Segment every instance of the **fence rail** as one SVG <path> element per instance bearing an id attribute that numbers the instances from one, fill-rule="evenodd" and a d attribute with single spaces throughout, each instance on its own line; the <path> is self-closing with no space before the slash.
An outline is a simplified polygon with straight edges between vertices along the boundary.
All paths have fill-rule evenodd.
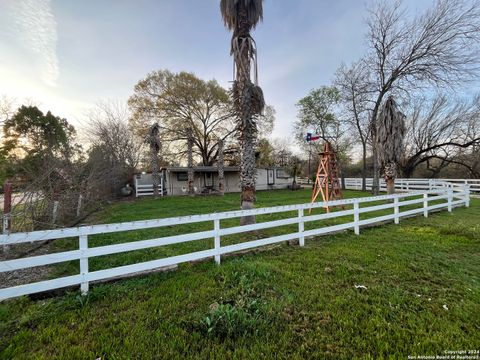
<path id="1" fill-rule="evenodd" d="M 153 190 L 153 185 L 136 185 L 135 189 L 135 193 L 136 197 L 145 196 L 149 196 L 153 195 L 154 191 Z M 163 187 L 161 184 L 157 186 L 159 194 L 159 195 L 164 196 Z"/>
<path id="2" fill-rule="evenodd" d="M 0 273 L 75 260 L 80 261 L 80 274 L 0 289 L 0 300 L 76 285 L 80 285 L 82 295 L 88 292 L 90 282 L 112 278 L 196 260 L 212 258 L 219 264 L 222 255 L 290 240 L 298 240 L 300 246 L 304 246 L 307 237 L 330 233 L 347 229 L 352 229 L 359 235 L 361 226 L 392 220 L 397 224 L 402 217 L 423 213 L 426 218 L 431 210 L 446 208 L 450 211 L 457 206 L 469 206 L 470 196 L 468 185 L 461 187 L 445 186 L 427 190 L 399 194 L 331 201 L 327 204 L 323 202 L 226 212 L 111 224 L 86 226 L 70 228 L 0 235 L 0 245 L 8 246 L 23 243 L 74 237 L 79 237 L 79 250 L 68 251 L 5 261 L 0 262 Z M 131 251 L 212 238 L 215 246 L 211 249 L 97 271 L 89 271 L 89 258 Z M 105 246 L 89 247 L 88 239 L 89 235 L 127 231 L 212 221 L 214 230 L 209 230 Z M 291 233 L 230 245 L 222 246 L 221 240 L 223 236 L 293 224 L 297 224 L 297 231 Z M 295 215 L 285 219 L 269 221 L 243 226 L 221 228 L 221 220 L 253 215 L 283 213 L 294 212 Z M 305 223 L 334 218 L 353 215 L 353 221 L 345 223 L 305 230 Z M 350 206 L 351 208 L 328 213 L 308 215 L 304 211 L 327 206 Z M 388 209 L 394 209 L 391 214 L 364 219 L 360 219 L 361 214 Z M 421 204 L 419 208 L 401 211 L 402 206 Z M 388 201 L 384 204 L 362 207 L 366 203 Z"/>
<path id="3" fill-rule="evenodd" d="M 395 189 L 404 191 L 417 190 L 424 190 L 437 188 L 456 187 L 460 188 L 468 185 L 471 192 L 480 192 L 480 179 L 435 179 L 413 178 L 399 178 L 395 180 Z M 358 190 L 362 189 L 362 178 L 345 178 L 345 185 L 346 189 Z M 366 188 L 371 190 L 373 182 L 373 178 L 366 178 Z M 386 184 L 384 180 L 380 178 L 380 191 L 386 191 Z"/>
<path id="4" fill-rule="evenodd" d="M 135 195 L 136 197 L 145 196 L 149 196 L 153 195 L 154 191 L 154 185 L 152 184 L 141 184 L 138 179 L 139 178 L 135 177 Z M 159 195 L 164 196 L 164 190 L 163 177 L 159 176 L 159 183 L 157 187 L 159 194 Z"/>

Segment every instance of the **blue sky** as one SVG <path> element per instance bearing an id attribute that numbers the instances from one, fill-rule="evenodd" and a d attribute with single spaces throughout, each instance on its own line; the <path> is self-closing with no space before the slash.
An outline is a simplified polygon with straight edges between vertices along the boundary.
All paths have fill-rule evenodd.
<path id="1" fill-rule="evenodd" d="M 30 99 L 44 110 L 66 118 L 79 128 L 85 121 L 85 114 L 96 102 L 108 99 L 126 100 L 132 92 L 134 84 L 152 70 L 190 71 L 204 79 L 216 78 L 222 86 L 228 87 L 232 77 L 232 60 L 229 55 L 230 33 L 224 28 L 219 11 L 219 0 L 0 0 L 0 95 L 6 95 L 20 100 Z M 264 0 L 264 20 L 253 33 L 258 46 L 260 84 L 264 91 L 267 102 L 277 109 L 277 120 L 273 136 L 288 138 L 296 115 L 295 103 L 313 88 L 330 83 L 337 67 L 343 62 L 349 63 L 362 55 L 365 50 L 364 37 L 367 2 L 356 0 Z M 409 0 L 404 3 L 412 10 L 424 8 L 432 4 L 432 0 Z"/>

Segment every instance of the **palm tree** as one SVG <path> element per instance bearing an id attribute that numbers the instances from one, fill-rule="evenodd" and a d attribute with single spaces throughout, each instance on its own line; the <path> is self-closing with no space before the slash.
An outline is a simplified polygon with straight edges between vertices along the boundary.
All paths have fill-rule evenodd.
<path id="1" fill-rule="evenodd" d="M 145 143 L 149 145 L 150 149 L 152 174 L 153 190 L 154 197 L 158 197 L 159 193 L 158 189 L 159 185 L 159 171 L 158 166 L 159 160 L 158 156 L 161 149 L 161 144 L 159 135 L 160 133 L 160 127 L 158 123 L 154 123 L 149 129 L 147 134 L 145 138 Z"/>
<path id="2" fill-rule="evenodd" d="M 194 187 L 194 180 L 193 159 L 193 144 L 194 140 L 193 135 L 193 131 L 191 127 L 187 128 L 187 158 L 188 164 L 187 162 L 188 170 L 188 193 L 191 197 L 195 194 Z"/>
<path id="3" fill-rule="evenodd" d="M 217 161 L 218 173 L 219 191 L 221 195 L 224 195 L 225 190 L 224 177 L 224 143 L 221 139 L 218 143 L 218 159 Z"/>
<path id="4" fill-rule="evenodd" d="M 405 115 L 399 111 L 393 97 L 389 96 L 383 107 L 383 108 L 377 119 L 376 126 L 376 143 L 378 162 L 384 173 L 384 177 L 387 187 L 387 193 L 392 195 L 395 191 L 395 179 L 397 175 L 397 163 L 399 162 L 403 149 L 403 143 L 405 132 Z"/>
<path id="5" fill-rule="evenodd" d="M 220 6 L 221 14 L 225 25 L 228 29 L 233 31 L 231 42 L 231 55 L 233 55 L 235 68 L 233 85 L 231 92 L 237 120 L 237 125 L 241 146 L 241 209 L 250 209 L 254 207 L 255 199 L 255 145 L 257 129 L 256 120 L 263 110 L 265 104 L 262 91 L 258 84 L 256 49 L 255 42 L 249 33 L 263 17 L 263 0 L 220 0 Z M 255 223 L 255 217 L 250 216 L 241 218 L 241 224 Z M 254 73 L 254 84 L 250 79 L 252 64 Z"/>

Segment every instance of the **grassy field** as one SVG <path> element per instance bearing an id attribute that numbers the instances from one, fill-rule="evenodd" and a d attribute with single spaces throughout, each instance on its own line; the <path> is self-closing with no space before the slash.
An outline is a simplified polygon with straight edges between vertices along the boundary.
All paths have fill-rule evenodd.
<path id="1" fill-rule="evenodd" d="M 480 349 L 480 200 L 473 200 L 470 208 L 456 208 L 453 213 L 441 212 L 428 217 L 402 220 L 400 224 L 362 230 L 358 237 L 349 232 L 308 240 L 304 248 L 284 245 L 264 252 L 223 259 L 220 267 L 211 262 L 181 265 L 175 272 L 153 274 L 112 283 L 94 286 L 87 297 L 80 297 L 76 291 L 60 297 L 34 301 L 26 297 L 0 303 L 0 358 L 83 358 L 87 359 L 174 358 L 300 358 L 368 358 L 405 358 L 409 355 L 443 355 L 445 350 Z M 149 199 L 112 205 L 94 219 L 98 223 L 137 220 L 229 210 L 238 208 L 238 194 L 229 194 L 223 198 L 215 197 Z M 92 270 L 202 249 L 212 244 L 202 241 L 99 258 L 91 263 Z M 90 243 L 94 246 L 211 228 L 211 224 L 202 223 L 121 234 L 109 234 L 93 237 Z M 258 207 L 308 202 L 310 191 L 258 192 Z M 56 268 L 55 273 L 74 273 L 78 265 L 74 263 Z M 56 242 L 57 249 L 74 248 L 76 239 Z M 248 236 L 261 236 L 266 234 L 253 234 L 228 238 L 226 242 L 245 241 Z M 271 230 L 269 234 L 288 232 L 288 227 Z M 263 216 L 260 221 L 275 219 L 282 215 Z M 347 197 L 361 196 L 358 192 L 346 192 Z M 226 221 L 222 226 L 236 225 Z"/>

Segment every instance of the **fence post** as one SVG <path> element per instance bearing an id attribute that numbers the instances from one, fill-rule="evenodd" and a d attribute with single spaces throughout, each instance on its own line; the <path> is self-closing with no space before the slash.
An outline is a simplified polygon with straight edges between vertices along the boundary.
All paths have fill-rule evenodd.
<path id="1" fill-rule="evenodd" d="M 399 199 L 400 198 L 396 197 L 394 199 L 394 222 L 395 224 L 399 224 Z"/>
<path id="2" fill-rule="evenodd" d="M 358 235 L 360 234 L 359 221 L 359 202 L 356 198 L 354 201 L 353 208 L 354 206 L 354 232 L 357 236 Z"/>
<path id="3" fill-rule="evenodd" d="M 5 234 L 9 234 L 11 230 L 11 216 L 12 194 L 12 183 L 8 182 L 4 182 L 4 205 L 3 210 L 2 233 Z M 3 251 L 6 255 L 9 251 L 9 245 L 3 245 Z"/>
<path id="4" fill-rule="evenodd" d="M 2 226 L 3 234 L 7 234 L 10 233 L 11 227 L 11 216 L 12 194 L 12 183 L 8 182 L 4 182 L 4 196 L 3 217 L 3 222 Z"/>
<path id="5" fill-rule="evenodd" d="M 219 230 L 220 232 L 220 220 L 218 219 L 214 219 L 214 233 L 215 231 L 214 240 L 214 246 L 216 251 L 215 260 L 216 264 L 219 265 L 221 260 L 220 249 L 221 244 L 220 239 Z"/>
<path id="6" fill-rule="evenodd" d="M 299 246 L 304 246 L 305 242 L 305 237 L 303 236 L 304 230 L 304 222 L 303 218 L 304 214 L 304 210 L 303 209 L 299 209 L 298 212 L 298 230 L 300 234 L 299 239 Z"/>
<path id="7" fill-rule="evenodd" d="M 428 193 L 424 193 L 423 196 L 423 214 L 426 219 L 428 216 Z"/>
<path id="8" fill-rule="evenodd" d="M 10 231 L 10 225 L 9 227 L 10 221 L 10 215 L 9 213 L 5 213 L 3 216 L 3 226 L 2 224 L 3 229 L 2 233 L 4 234 L 8 234 Z"/>
<path id="9" fill-rule="evenodd" d="M 448 196 L 448 211 L 451 212 L 452 212 L 452 204 L 453 196 L 453 192 L 452 188 L 448 188 L 447 192 Z"/>
<path id="10" fill-rule="evenodd" d="M 89 289 L 89 283 L 86 279 L 86 277 L 89 271 L 88 261 L 88 257 L 85 253 L 88 249 L 88 236 L 86 235 L 82 235 L 80 236 L 79 237 L 79 248 L 81 252 L 80 265 L 80 274 L 82 278 L 81 287 L 81 293 L 82 295 L 86 295 L 88 293 Z"/>
<path id="11" fill-rule="evenodd" d="M 468 184 L 467 183 L 464 187 L 464 191 L 465 207 L 469 207 L 470 203 L 470 185 Z"/>
<path id="12" fill-rule="evenodd" d="M 79 194 L 77 205 L 77 207 L 76 216 L 79 217 L 81 213 L 82 202 L 83 198 L 82 194 Z"/>
<path id="13" fill-rule="evenodd" d="M 54 201 L 53 205 L 52 222 L 54 225 L 56 222 L 58 213 L 59 201 Z"/>

